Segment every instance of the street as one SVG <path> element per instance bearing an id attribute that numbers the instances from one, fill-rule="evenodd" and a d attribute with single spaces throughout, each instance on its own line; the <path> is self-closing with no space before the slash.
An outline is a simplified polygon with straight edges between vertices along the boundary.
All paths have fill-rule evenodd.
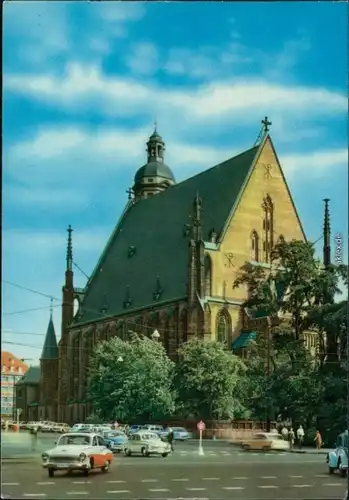
<path id="1" fill-rule="evenodd" d="M 71 473 L 58 472 L 54 478 L 48 478 L 47 471 L 41 468 L 38 456 L 32 460 L 20 463 L 8 461 L 3 462 L 2 475 L 2 493 L 17 498 L 55 498 L 88 497 L 100 499 L 105 498 L 174 498 L 178 497 L 213 498 L 238 498 L 242 499 L 263 498 L 278 498 L 297 499 L 312 498 L 334 500 L 343 498 L 347 485 L 347 480 L 337 475 L 328 475 L 324 454 L 258 453 L 242 452 L 222 444 L 218 445 L 211 443 L 205 443 L 205 456 L 199 456 L 196 447 L 187 443 L 176 444 L 175 453 L 168 458 L 156 457 L 145 458 L 134 456 L 128 458 L 116 454 L 109 473 L 103 475 L 99 470 L 93 471 L 87 479 L 77 472 Z"/>

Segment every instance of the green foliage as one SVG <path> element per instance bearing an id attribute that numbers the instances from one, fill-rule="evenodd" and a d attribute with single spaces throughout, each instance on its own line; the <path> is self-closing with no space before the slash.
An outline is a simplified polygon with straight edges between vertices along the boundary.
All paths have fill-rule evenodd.
<path id="1" fill-rule="evenodd" d="M 181 413 L 187 416 L 199 418 L 211 418 L 220 419 L 228 417 L 241 418 L 246 410 L 241 404 L 242 394 L 241 378 L 243 378 L 246 370 L 245 366 L 241 359 L 224 350 L 222 344 L 215 342 L 203 342 L 198 339 L 194 339 L 184 345 L 179 351 L 179 360 L 176 366 L 176 374 L 175 381 L 179 396 Z"/>
<path id="2" fill-rule="evenodd" d="M 123 421 L 135 420 L 139 418 L 160 418 L 164 415 L 174 413 L 174 395 L 172 387 L 174 367 L 173 363 L 167 356 L 162 344 L 146 338 L 135 337 L 131 342 L 124 342 L 117 337 L 97 345 L 92 358 L 89 373 L 89 394 L 93 401 L 95 411 L 102 420 L 110 421 L 116 419 Z"/>

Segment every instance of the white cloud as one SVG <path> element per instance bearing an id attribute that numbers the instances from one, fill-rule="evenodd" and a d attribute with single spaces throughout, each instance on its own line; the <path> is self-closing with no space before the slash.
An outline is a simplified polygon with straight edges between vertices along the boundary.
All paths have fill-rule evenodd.
<path id="1" fill-rule="evenodd" d="M 127 65 L 132 72 L 141 75 L 152 75 L 158 70 L 160 62 L 159 57 L 158 51 L 155 45 L 151 43 L 147 42 L 141 42 L 133 46 L 131 50 L 131 54 L 127 54 Z"/>
<path id="2" fill-rule="evenodd" d="M 110 23 L 130 21 L 136 21 L 141 19 L 145 14 L 145 10 L 143 2 L 120 2 L 122 1 L 117 2 L 107 1 L 102 3 L 97 4 L 98 12 L 101 18 Z"/>
<path id="3" fill-rule="evenodd" d="M 106 76 L 97 65 L 86 66 L 76 63 L 68 66 L 65 74 L 60 77 L 48 73 L 34 75 L 8 74 L 4 76 L 4 89 L 20 95 L 24 95 L 41 102 L 71 110 L 80 110 L 93 109 L 101 113 L 128 117 L 138 115 L 141 108 L 143 113 L 150 112 L 152 116 L 167 116 L 172 123 L 176 118 L 205 126 L 213 120 L 219 121 L 234 118 L 245 124 L 264 114 L 266 109 L 275 116 L 288 114 L 288 119 L 294 118 L 306 120 L 347 112 L 347 98 L 340 93 L 322 88 L 315 88 L 293 85 L 270 83 L 266 80 L 249 78 L 230 80 L 222 80 L 200 85 L 195 88 L 174 89 L 161 87 L 121 76 Z"/>
<path id="4" fill-rule="evenodd" d="M 336 169 L 346 166 L 348 163 L 348 152 L 346 148 L 330 150 L 323 149 L 303 154 L 290 154 L 280 155 L 280 160 L 285 171 L 288 176 L 291 176 L 302 173 L 303 179 L 305 176 L 314 177 L 320 177 L 326 175 L 333 175 Z"/>

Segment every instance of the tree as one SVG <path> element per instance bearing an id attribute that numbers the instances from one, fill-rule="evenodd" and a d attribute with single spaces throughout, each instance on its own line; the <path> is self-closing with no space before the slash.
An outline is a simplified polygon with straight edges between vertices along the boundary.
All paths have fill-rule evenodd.
<path id="1" fill-rule="evenodd" d="M 199 418 L 210 418 L 219 419 L 227 417 L 239 418 L 244 414 L 245 410 L 241 403 L 242 397 L 242 389 L 241 380 L 244 376 L 246 370 L 244 364 L 239 357 L 233 355 L 225 350 L 222 344 L 217 342 L 203 342 L 197 338 L 184 344 L 179 351 L 179 358 L 176 368 L 175 382 L 179 397 L 181 411 L 184 415 Z"/>
<path id="2" fill-rule="evenodd" d="M 88 390 L 94 405 L 94 410 L 101 419 L 109 421 L 117 419 L 126 421 L 144 418 L 159 418 L 165 415 L 172 414 L 174 410 L 174 395 L 172 387 L 174 368 L 174 364 L 167 356 L 162 344 L 147 338 L 141 338 L 136 336 L 129 342 L 125 342 L 116 337 L 108 341 L 103 342 L 97 345 L 92 357 L 89 371 Z"/>

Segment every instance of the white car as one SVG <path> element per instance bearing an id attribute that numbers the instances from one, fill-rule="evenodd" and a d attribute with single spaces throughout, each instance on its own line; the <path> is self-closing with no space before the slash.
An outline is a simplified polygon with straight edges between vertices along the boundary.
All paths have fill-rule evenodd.
<path id="1" fill-rule="evenodd" d="M 279 451 L 286 451 L 290 449 L 290 443 L 284 440 L 282 436 L 273 432 L 268 433 L 266 432 L 261 432 L 254 434 L 251 438 L 247 438 L 241 441 L 241 448 L 245 450 L 266 451 L 278 450 Z"/>
<path id="2" fill-rule="evenodd" d="M 64 423 L 58 423 L 53 426 L 53 432 L 58 433 L 67 433 L 69 431 L 69 427 L 68 424 Z"/>
<path id="3" fill-rule="evenodd" d="M 52 422 L 48 422 L 41 426 L 41 432 L 53 432 L 54 427 L 56 424 Z"/>
<path id="4" fill-rule="evenodd" d="M 131 435 L 128 440 L 124 447 L 124 452 L 126 456 L 130 456 L 135 453 L 139 453 L 146 457 L 154 454 L 159 455 L 166 457 L 171 453 L 171 448 L 170 444 L 162 441 L 158 434 L 150 432 L 144 431 L 140 431 Z"/>
<path id="5" fill-rule="evenodd" d="M 111 450 L 107 447 L 103 438 L 97 434 L 87 433 L 68 433 L 61 436 L 56 443 L 55 448 L 51 449 L 46 452 L 42 453 L 42 464 L 43 468 L 47 469 L 49 477 L 53 477 L 56 470 L 81 470 L 87 476 L 91 469 L 100 468 L 102 472 L 107 472 L 114 456 Z"/>

